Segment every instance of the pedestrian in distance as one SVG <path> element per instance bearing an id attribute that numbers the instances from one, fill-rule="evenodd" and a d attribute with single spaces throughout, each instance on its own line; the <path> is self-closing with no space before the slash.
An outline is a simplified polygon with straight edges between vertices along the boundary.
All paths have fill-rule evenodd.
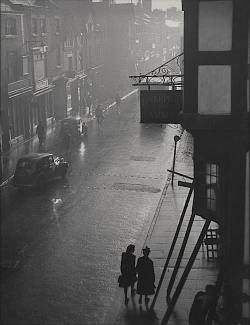
<path id="1" fill-rule="evenodd" d="M 66 131 L 65 135 L 63 139 L 63 142 L 68 155 L 71 154 L 71 136 L 69 132 L 70 131 Z"/>
<path id="2" fill-rule="evenodd" d="M 86 99 L 86 102 L 88 110 L 88 114 L 90 117 L 92 106 L 93 100 L 91 95 L 90 94 L 89 92 Z"/>
<path id="3" fill-rule="evenodd" d="M 136 271 L 138 275 L 137 290 L 137 294 L 139 294 L 140 295 L 139 300 L 139 304 L 142 304 L 142 296 L 145 295 L 145 304 L 147 305 L 149 301 L 148 295 L 153 295 L 155 292 L 155 279 L 154 266 L 153 261 L 149 258 L 150 248 L 146 246 L 142 251 L 143 252 L 143 256 L 138 259 L 136 267 Z"/>
<path id="4" fill-rule="evenodd" d="M 82 133 L 83 137 L 87 137 L 88 135 L 88 127 L 84 121 L 82 124 Z"/>
<path id="5" fill-rule="evenodd" d="M 98 127 L 101 127 L 104 119 L 104 117 L 102 109 L 100 105 L 98 105 L 95 111 L 95 114 L 97 119 Z"/>
<path id="6" fill-rule="evenodd" d="M 126 252 L 123 252 L 121 258 L 121 263 L 120 268 L 122 276 L 122 279 L 119 286 L 124 288 L 125 302 L 126 306 L 129 300 L 128 295 L 128 288 L 131 287 L 131 295 L 133 296 L 136 292 L 134 288 L 135 283 L 137 280 L 136 274 L 135 263 L 136 258 L 134 254 L 133 254 L 135 250 L 135 245 L 131 244 L 127 246 Z"/>
<path id="7" fill-rule="evenodd" d="M 214 285 L 207 285 L 205 289 L 205 292 L 201 291 L 200 291 L 196 294 L 192 305 L 189 314 L 189 325 L 203 325 L 208 324 L 207 322 L 207 318 L 211 307 L 215 298 L 215 293 L 216 293 Z"/>
<path id="8" fill-rule="evenodd" d="M 87 105 L 85 97 L 83 95 L 81 105 L 82 115 L 84 115 L 86 111 Z"/>
<path id="9" fill-rule="evenodd" d="M 43 142 L 46 137 L 45 129 L 42 121 L 41 120 L 37 126 L 36 131 L 37 136 L 38 134 L 39 143 L 42 147 Z"/>

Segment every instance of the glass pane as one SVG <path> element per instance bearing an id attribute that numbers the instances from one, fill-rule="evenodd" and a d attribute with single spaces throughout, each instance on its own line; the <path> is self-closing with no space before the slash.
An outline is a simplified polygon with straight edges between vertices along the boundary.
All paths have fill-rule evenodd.
<path id="1" fill-rule="evenodd" d="M 210 175 L 206 175 L 206 184 L 211 184 L 211 179 Z"/>
<path id="2" fill-rule="evenodd" d="M 218 178 L 214 176 L 211 176 L 210 179 L 210 184 L 217 184 Z"/>
<path id="3" fill-rule="evenodd" d="M 207 163 L 206 166 L 206 174 L 210 174 L 211 164 Z"/>
<path id="4" fill-rule="evenodd" d="M 215 211 L 216 211 L 216 201 L 212 200 L 210 202 L 210 210 Z"/>
<path id="5" fill-rule="evenodd" d="M 211 188 L 213 189 L 210 189 L 210 198 L 213 198 L 211 199 L 216 200 L 216 196 L 215 189 Z"/>
<path id="6" fill-rule="evenodd" d="M 217 176 L 217 165 L 213 164 L 211 164 L 211 175 Z"/>

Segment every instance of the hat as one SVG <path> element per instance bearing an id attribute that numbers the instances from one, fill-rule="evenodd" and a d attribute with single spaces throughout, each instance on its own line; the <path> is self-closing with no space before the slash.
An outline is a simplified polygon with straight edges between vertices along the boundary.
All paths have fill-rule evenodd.
<path id="1" fill-rule="evenodd" d="M 141 250 L 146 253 L 150 253 L 151 251 L 149 247 L 147 246 Z"/>
<path id="2" fill-rule="evenodd" d="M 129 244 L 131 245 L 128 245 L 126 250 L 127 252 L 130 251 L 134 251 L 135 249 L 135 245 Z"/>

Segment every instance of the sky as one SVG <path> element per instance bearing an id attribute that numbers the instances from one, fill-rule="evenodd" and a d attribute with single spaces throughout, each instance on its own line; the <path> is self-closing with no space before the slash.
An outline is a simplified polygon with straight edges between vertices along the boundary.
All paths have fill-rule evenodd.
<path id="1" fill-rule="evenodd" d="M 171 6 L 177 7 L 178 10 L 182 10 L 182 7 L 181 0 L 152 0 L 152 9 L 160 9 L 165 10 L 168 8 L 173 7 Z M 116 3 L 131 3 L 137 4 L 138 0 L 116 0 Z M 100 1 L 98 0 L 93 0 L 96 1 Z"/>
<path id="2" fill-rule="evenodd" d="M 159 9 L 166 10 L 168 8 L 173 7 L 171 6 L 177 7 L 178 10 L 182 10 L 182 4 L 181 0 L 152 0 L 152 9 Z"/>

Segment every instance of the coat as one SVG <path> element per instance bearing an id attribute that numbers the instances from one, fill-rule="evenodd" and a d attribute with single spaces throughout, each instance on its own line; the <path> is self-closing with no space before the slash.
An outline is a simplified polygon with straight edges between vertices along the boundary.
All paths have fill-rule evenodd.
<path id="1" fill-rule="evenodd" d="M 196 295 L 189 313 L 189 324 L 192 325 L 201 325 L 206 324 L 206 318 L 208 314 L 210 306 L 211 306 L 211 301 L 212 297 L 205 292 L 201 291 L 199 291 Z"/>
<path id="2" fill-rule="evenodd" d="M 123 252 L 122 254 L 121 263 L 120 270 L 121 268 L 122 278 L 123 278 L 122 282 L 123 287 L 129 287 L 134 284 L 137 280 L 136 275 L 135 264 L 135 260 L 136 258 L 134 254 L 126 253 L 128 252 Z"/>
<path id="3" fill-rule="evenodd" d="M 155 292 L 155 286 L 154 281 L 155 283 L 155 277 L 153 261 L 148 257 L 147 256 L 143 256 L 138 259 L 136 267 L 136 272 L 138 273 L 137 294 L 144 295 L 153 295 Z"/>
<path id="4" fill-rule="evenodd" d="M 38 138 L 44 138 L 45 134 L 45 129 L 43 125 L 39 124 L 37 127 L 36 132 L 37 135 L 38 133 Z"/>

